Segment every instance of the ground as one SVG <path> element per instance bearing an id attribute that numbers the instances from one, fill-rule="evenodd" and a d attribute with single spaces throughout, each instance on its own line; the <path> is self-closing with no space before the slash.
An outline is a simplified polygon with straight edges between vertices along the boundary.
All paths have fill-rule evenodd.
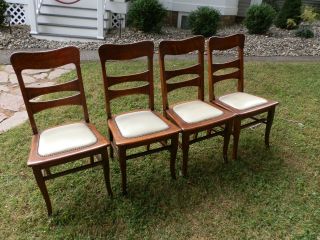
<path id="1" fill-rule="evenodd" d="M 54 216 L 48 219 L 43 200 L 34 180 L 31 169 L 27 168 L 26 163 L 31 136 L 30 125 L 26 123 L 0 135 L 1 148 L 0 163 L 0 235 L 4 239 L 259 239 L 320 239 L 320 165 L 319 90 L 320 62 L 306 63 L 250 62 L 245 65 L 246 91 L 250 93 L 279 101 L 271 136 L 271 149 L 265 148 L 263 138 L 264 128 L 260 126 L 244 130 L 240 138 L 239 160 L 224 164 L 222 157 L 222 139 L 218 138 L 207 140 L 192 146 L 190 152 L 189 178 L 185 179 L 180 176 L 174 181 L 170 179 L 168 153 L 163 153 L 133 160 L 128 163 L 128 186 L 129 194 L 126 198 L 121 195 L 119 166 L 116 160 L 111 161 L 111 180 L 115 198 L 108 198 L 103 179 L 102 169 L 98 168 L 59 178 L 48 182 L 49 192 L 53 201 Z M 102 133 L 107 133 L 100 65 L 96 62 L 82 64 L 84 83 L 91 121 L 95 124 Z M 37 117 L 41 129 L 66 121 L 82 118 L 79 109 L 73 107 L 41 113 Z M 114 112 L 121 112 L 133 108 L 146 107 L 145 97 L 133 96 L 114 102 Z M 141 71 L 142 63 L 137 60 L 131 67 L 113 64 L 109 69 L 116 73 Z M 161 104 L 158 63 L 155 63 L 155 101 L 157 110 L 161 111 Z M 179 101 L 195 98 L 194 89 L 190 88 L 181 91 L 171 96 L 171 101 Z M 190 64 L 189 60 L 178 60 L 169 64 L 179 68 Z M 233 90 L 234 84 L 222 84 L 218 91 L 219 95 L 228 88 Z M 181 167 L 181 150 L 178 151 L 177 170 Z M 70 79 L 75 73 L 68 73 L 62 80 Z"/>

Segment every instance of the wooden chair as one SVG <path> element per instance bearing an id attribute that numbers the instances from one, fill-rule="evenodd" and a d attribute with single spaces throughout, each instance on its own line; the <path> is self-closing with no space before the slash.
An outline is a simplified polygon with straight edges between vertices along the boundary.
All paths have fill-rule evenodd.
<path id="1" fill-rule="evenodd" d="M 89 123 L 89 119 L 84 91 L 80 66 L 80 55 L 79 50 L 75 47 L 66 47 L 60 49 L 43 52 L 30 53 L 24 52 L 14 53 L 11 57 L 11 62 L 17 76 L 28 114 L 33 133 L 31 148 L 28 160 L 28 164 L 33 170 L 34 176 L 44 198 L 47 207 L 48 215 L 52 215 L 52 207 L 45 182 L 47 180 L 100 165 L 103 166 L 105 182 L 109 195 L 112 195 L 109 176 L 109 165 L 107 149 L 110 144 L 108 140 L 99 133 L 93 125 Z M 44 69 L 55 68 L 68 64 L 75 64 L 77 75 L 77 79 L 64 83 L 46 87 L 29 87 L 25 85 L 23 78 L 22 71 L 26 69 Z M 43 110 L 64 105 L 78 105 L 82 107 L 84 117 L 84 121 L 67 124 L 47 129 L 41 132 L 38 131 L 34 115 Z M 90 163 L 82 165 L 78 167 L 55 173 L 50 173 L 50 167 L 59 165 L 84 158 L 90 157 Z M 42 95 L 52 93 L 62 92 L 65 91 L 73 91 L 77 94 L 68 97 L 51 100 L 35 100 Z M 93 155 L 101 155 L 101 160 L 94 161 Z"/>
<path id="2" fill-rule="evenodd" d="M 182 170 L 183 176 L 187 176 L 187 170 L 189 147 L 191 144 L 219 135 L 224 136 L 223 156 L 226 163 L 227 159 L 227 153 L 230 135 L 232 130 L 232 123 L 234 114 L 220 107 L 208 102 L 204 102 L 204 48 L 205 40 L 201 35 L 184 40 L 172 41 L 162 41 L 159 46 L 159 51 L 160 71 L 162 92 L 163 104 L 163 111 L 166 117 L 178 125 L 182 130 L 182 142 L 181 146 L 183 153 L 183 163 Z M 180 55 L 188 53 L 198 51 L 198 64 L 186 68 L 173 70 L 165 70 L 165 55 Z M 171 106 L 169 106 L 168 99 L 168 94 L 176 89 L 192 86 L 197 87 L 198 91 L 198 100 L 181 103 Z M 173 83 L 168 82 L 171 78 L 188 74 L 197 74 L 196 78 L 190 80 Z M 206 135 L 198 138 L 198 132 L 207 131 Z M 189 138 L 194 134 L 194 139 Z"/>
<path id="3" fill-rule="evenodd" d="M 178 136 L 180 129 L 166 119 L 160 114 L 154 111 L 154 97 L 153 74 L 153 58 L 154 44 L 150 40 L 137 43 L 121 45 L 106 44 L 99 47 L 99 54 L 101 62 L 104 83 L 106 107 L 109 131 L 110 138 L 112 146 L 118 154 L 122 178 L 122 188 L 123 194 L 127 194 L 126 184 L 127 180 L 126 173 L 126 161 L 137 157 L 165 150 L 169 150 L 171 154 L 170 165 L 171 174 L 172 178 L 176 178 L 175 169 L 175 163 L 178 140 Z M 111 114 L 111 101 L 116 98 L 133 94 L 146 94 L 149 98 L 149 108 L 145 110 L 139 110 L 114 116 Z M 118 61 L 136 59 L 134 58 L 147 57 L 148 61 L 148 70 L 143 72 L 130 75 L 114 76 L 107 75 L 107 61 Z M 129 88 L 118 90 L 111 90 L 110 87 L 121 83 L 134 82 L 143 81 L 147 83 L 142 86 L 134 88 Z M 127 150 L 140 146 L 147 146 L 147 150 L 139 153 L 127 155 Z M 163 145 L 154 149 L 150 149 L 150 145 L 159 142 Z M 166 144 L 170 139 L 171 141 L 170 145 Z M 113 158 L 113 151 L 111 155 Z"/>
<path id="4" fill-rule="evenodd" d="M 266 99 L 249 94 L 244 93 L 244 63 L 243 54 L 245 37 L 242 33 L 227 37 L 211 37 L 208 42 L 208 56 L 209 92 L 209 100 L 216 104 L 235 113 L 236 115 L 234 122 L 233 133 L 234 139 L 233 154 L 233 158 L 237 160 L 237 154 L 240 131 L 243 128 L 249 127 L 261 123 L 266 124 L 265 141 L 266 146 L 269 146 L 269 138 L 274 116 L 276 106 L 278 102 Z M 238 79 L 237 92 L 229 94 L 216 98 L 214 91 L 215 84 L 226 79 Z M 213 51 L 216 50 L 223 51 L 237 47 L 238 53 L 238 59 L 224 63 L 213 63 Z M 225 74 L 216 74 L 216 72 L 220 70 L 230 69 L 235 67 L 237 70 L 233 72 Z M 257 118 L 257 115 L 266 112 L 268 112 L 267 118 Z M 241 125 L 241 121 L 249 118 L 254 121 Z"/>

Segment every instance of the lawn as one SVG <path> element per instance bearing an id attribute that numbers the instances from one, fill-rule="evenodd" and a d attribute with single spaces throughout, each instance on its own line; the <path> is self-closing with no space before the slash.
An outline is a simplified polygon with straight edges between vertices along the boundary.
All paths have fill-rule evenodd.
<path id="1" fill-rule="evenodd" d="M 245 65 L 246 91 L 255 94 L 279 101 L 271 136 L 271 149 L 264 147 L 264 126 L 244 130 L 240 136 L 239 161 L 230 161 L 227 165 L 222 162 L 222 138 L 210 139 L 194 145 L 190 148 L 189 175 L 187 179 L 179 177 L 175 181 L 170 179 L 169 166 L 169 154 L 165 152 L 134 160 L 128 163 L 128 197 L 122 197 L 119 165 L 116 160 L 111 160 L 111 182 L 115 198 L 109 199 L 105 187 L 101 167 L 58 178 L 47 183 L 53 206 L 53 216 L 48 219 L 44 202 L 30 169 L 26 164 L 31 136 L 31 128 L 27 123 L 0 135 L 1 152 L 0 161 L 0 239 L 255 239 L 320 239 L 320 130 L 319 126 L 320 112 L 320 63 L 272 63 L 250 62 Z M 102 133 L 107 132 L 103 90 L 99 64 L 95 62 L 82 64 L 84 82 L 91 121 L 95 124 Z M 81 118 L 81 111 L 75 107 L 67 107 L 38 114 L 37 119 L 42 129 L 63 122 Z M 117 113 L 128 109 L 147 106 L 144 96 L 132 96 L 116 101 L 113 108 Z M 143 65 L 139 60 L 128 67 L 112 64 L 109 69 L 118 74 L 122 71 L 131 72 L 139 71 Z M 155 101 L 157 110 L 161 111 L 161 101 L 158 64 L 155 62 Z M 178 92 L 169 98 L 176 101 L 195 97 L 194 89 L 190 88 Z M 179 67 L 191 64 L 187 61 L 181 60 L 171 64 Z M 179 149 L 177 163 L 177 172 L 180 168 L 182 157 Z M 228 86 L 223 84 L 217 91 L 223 92 Z M 63 77 L 61 81 L 71 77 L 75 74 L 71 73 Z M 229 150 L 231 156 L 232 143 Z"/>

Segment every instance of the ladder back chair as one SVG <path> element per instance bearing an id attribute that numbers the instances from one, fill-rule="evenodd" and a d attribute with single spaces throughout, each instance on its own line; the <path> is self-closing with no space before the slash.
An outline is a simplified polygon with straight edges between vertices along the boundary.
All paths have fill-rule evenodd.
<path id="1" fill-rule="evenodd" d="M 169 150 L 171 154 L 170 163 L 170 169 L 172 178 L 176 179 L 175 167 L 175 163 L 178 141 L 178 136 L 180 129 L 154 110 L 153 60 L 154 46 L 153 41 L 145 41 L 141 42 L 121 45 L 107 44 L 100 46 L 99 53 L 101 63 L 105 94 L 107 119 L 111 143 L 113 148 L 118 155 L 122 179 L 122 190 L 123 194 L 127 194 L 127 186 L 126 165 L 127 160 L 165 150 Z M 135 94 L 143 94 L 148 96 L 149 104 L 149 108 L 142 110 L 137 110 L 116 115 L 112 115 L 111 101 L 116 98 Z M 108 61 L 115 61 L 132 60 L 141 57 L 147 58 L 147 70 L 139 73 L 128 75 L 114 76 L 110 75 L 108 71 Z M 110 88 L 115 85 L 122 83 L 137 82 L 143 81 L 145 85 L 137 87 L 116 90 Z M 127 150 L 138 147 L 146 145 L 148 150 L 129 155 L 127 154 Z M 161 142 L 161 147 L 151 149 L 149 145 Z M 113 158 L 113 151 L 111 155 Z"/>
<path id="2" fill-rule="evenodd" d="M 90 124 L 87 108 L 80 66 L 80 56 L 79 49 L 75 47 L 65 47 L 60 49 L 34 53 L 20 52 L 12 54 L 11 59 L 11 63 L 17 76 L 20 87 L 31 125 L 33 133 L 30 153 L 28 160 L 28 166 L 32 168 L 37 183 L 44 198 L 49 216 L 52 214 L 52 207 L 45 181 L 61 176 L 100 165 L 102 165 L 104 173 L 104 177 L 108 193 L 112 195 L 110 183 L 108 154 L 107 149 L 110 144 L 110 142 L 98 132 L 94 125 Z M 26 85 L 23 79 L 22 70 L 33 69 L 49 69 L 62 66 L 68 64 L 74 64 L 76 69 L 77 79 L 68 82 L 51 86 L 41 87 L 34 87 Z M 84 121 L 61 125 L 39 132 L 35 119 L 35 114 L 41 111 L 52 108 L 67 105 L 77 105 L 82 107 L 84 117 Z M 60 172 L 51 173 L 50 168 L 55 166 L 82 159 L 90 156 L 90 163 Z M 37 99 L 43 95 L 53 93 L 63 92 L 65 91 L 72 91 L 75 95 L 49 100 Z M 93 157 L 97 155 L 102 156 L 96 162 Z"/>
<path id="3" fill-rule="evenodd" d="M 240 133 L 240 130 L 260 123 L 266 124 L 265 137 L 265 143 L 268 148 L 269 146 L 269 138 L 275 112 L 275 108 L 278 102 L 249 94 L 244 92 L 244 50 L 245 36 L 242 34 L 238 34 L 226 37 L 211 37 L 208 42 L 208 58 L 209 100 L 218 105 L 235 113 L 236 115 L 234 122 L 233 133 L 234 140 L 233 151 L 233 158 L 237 159 L 238 146 Z M 231 79 L 237 79 L 237 92 L 221 96 L 217 98 L 214 93 L 215 88 L 214 87 L 216 83 L 226 80 L 230 80 Z M 238 54 L 238 58 L 232 61 L 223 63 L 214 63 L 213 51 L 225 51 L 233 48 L 237 48 Z M 234 68 L 238 69 L 230 73 L 222 74 L 217 75 L 217 71 L 229 69 L 233 69 Z M 241 125 L 241 120 L 248 119 L 252 120 L 251 122 Z M 268 113 L 266 118 L 257 116 L 266 112 Z"/>
<path id="4" fill-rule="evenodd" d="M 191 38 L 183 40 L 178 40 L 162 41 L 159 46 L 159 52 L 160 72 L 164 115 L 176 124 L 182 129 L 182 142 L 180 145 L 183 152 L 183 161 L 182 170 L 183 176 L 187 176 L 187 170 L 189 147 L 192 144 L 212 137 L 220 135 L 224 137 L 223 156 L 225 163 L 227 160 L 227 153 L 230 135 L 232 130 L 232 123 L 234 114 L 224 109 L 209 102 L 204 101 L 204 49 L 205 41 L 203 36 L 196 36 Z M 198 63 L 190 67 L 172 70 L 166 70 L 165 60 L 165 56 L 170 55 L 181 55 L 186 54 L 197 51 L 198 55 Z M 198 91 L 198 99 L 173 105 L 169 105 L 168 97 L 169 93 L 177 89 L 186 87 L 196 87 Z M 189 80 L 172 83 L 167 81 L 175 77 L 186 75 L 188 74 L 197 75 L 197 77 Z M 204 131 L 208 133 L 204 136 L 198 137 L 198 133 L 203 132 Z M 194 139 L 190 139 L 192 135 L 194 135 Z"/>

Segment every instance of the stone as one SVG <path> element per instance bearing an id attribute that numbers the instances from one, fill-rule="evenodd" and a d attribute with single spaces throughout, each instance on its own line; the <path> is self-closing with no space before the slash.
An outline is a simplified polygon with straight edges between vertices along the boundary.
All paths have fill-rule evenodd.
<path id="1" fill-rule="evenodd" d="M 26 69 L 28 70 L 23 70 L 23 72 L 21 73 L 31 75 L 45 73 L 51 71 L 51 69 Z"/>
<path id="2" fill-rule="evenodd" d="M 25 84 L 32 83 L 36 81 L 35 78 L 32 77 L 27 75 L 23 75 L 23 80 Z"/>
<path id="3" fill-rule="evenodd" d="M 7 115 L 5 115 L 5 114 L 0 112 L 0 124 L 3 120 L 7 119 Z"/>
<path id="4" fill-rule="evenodd" d="M 41 82 L 35 82 L 37 83 L 33 83 L 26 86 L 31 87 L 45 87 L 52 86 L 55 84 L 52 82 L 43 82 L 39 83 Z"/>
<path id="5" fill-rule="evenodd" d="M 7 72 L 1 71 L 0 72 L 0 83 L 7 83 L 8 81 L 9 74 Z"/>
<path id="6" fill-rule="evenodd" d="M 69 70 L 61 69 L 57 68 L 59 69 L 56 69 L 49 73 L 48 79 L 51 80 L 57 79 L 58 78 L 64 74 L 68 72 L 69 72 Z"/>
<path id="7" fill-rule="evenodd" d="M 0 84 L 0 92 L 8 92 L 10 89 L 6 86 L 1 86 Z"/>
<path id="8" fill-rule="evenodd" d="M 13 111 L 19 111 L 19 110 L 24 104 L 23 98 L 20 96 L 7 93 L 1 92 L 0 95 L 0 108 Z"/>
<path id="9" fill-rule="evenodd" d="M 23 112 L 17 112 L 12 116 L 8 118 L 2 122 L 0 124 L 0 133 L 7 131 L 12 128 L 17 126 L 25 122 L 28 118 L 27 112 L 25 111 L 21 111 Z"/>
<path id="10" fill-rule="evenodd" d="M 42 80 L 48 77 L 48 73 L 41 73 L 39 74 L 33 75 L 34 78 L 38 80 Z"/>
<path id="11" fill-rule="evenodd" d="M 75 65 L 73 64 L 69 64 L 59 67 L 59 69 L 72 70 L 76 69 L 75 68 Z"/>
<path id="12" fill-rule="evenodd" d="M 6 65 L 3 70 L 9 74 L 15 73 L 13 67 L 10 65 Z"/>
<path id="13" fill-rule="evenodd" d="M 9 81 L 13 84 L 14 84 L 18 83 L 17 76 L 14 74 L 10 74 L 9 77 Z"/>

